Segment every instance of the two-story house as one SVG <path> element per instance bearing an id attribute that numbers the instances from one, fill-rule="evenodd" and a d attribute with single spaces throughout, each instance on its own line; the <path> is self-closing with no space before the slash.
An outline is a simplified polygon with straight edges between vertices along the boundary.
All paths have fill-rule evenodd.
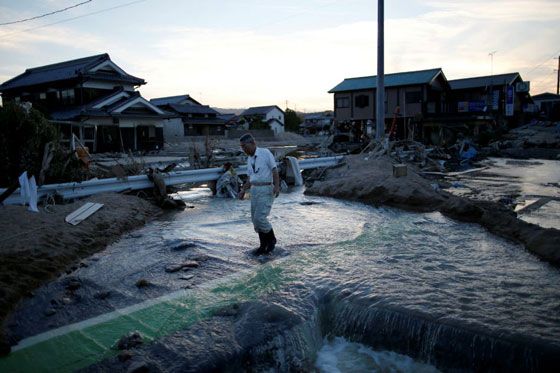
<path id="1" fill-rule="evenodd" d="M 284 117 L 285 119 L 284 113 L 277 105 L 272 106 L 252 107 L 242 112 L 241 115 L 247 122 L 251 122 L 253 120 L 257 120 L 266 123 L 271 130 L 274 131 L 274 135 L 284 132 Z"/>
<path id="2" fill-rule="evenodd" d="M 446 100 L 450 87 L 441 68 L 389 74 L 384 75 L 385 83 L 385 124 L 391 123 L 393 117 L 397 117 L 396 130 L 397 137 L 404 138 L 406 134 L 408 119 L 421 117 L 427 115 L 445 113 L 449 110 Z M 368 77 L 350 78 L 344 80 L 328 92 L 334 94 L 334 118 L 337 125 L 352 123 L 352 126 L 358 126 L 364 128 L 369 124 L 374 123 L 376 119 L 376 94 L 377 76 L 369 76 Z"/>
<path id="3" fill-rule="evenodd" d="M 124 152 L 130 150 L 151 150 L 163 148 L 163 120 L 169 116 L 142 97 L 136 89 L 146 83 L 143 79 L 130 75 L 112 61 L 108 54 L 102 54 L 29 69 L 0 85 L 0 91 L 4 103 L 11 102 L 18 103 L 29 102 L 59 126 L 68 139 L 73 132 L 93 152 Z"/>
<path id="4" fill-rule="evenodd" d="M 224 134 L 226 121 L 220 117 L 220 113 L 213 109 L 207 105 L 203 105 L 188 95 L 180 95 L 151 99 L 150 102 L 161 109 L 174 114 L 180 119 L 180 131 L 182 131 L 182 136 L 223 136 Z M 171 120 L 165 126 L 164 132 L 172 136 L 170 132 L 177 125 Z"/>
<path id="5" fill-rule="evenodd" d="M 494 120 L 504 119 L 514 125 L 524 123 L 525 113 L 534 113 L 533 101 L 529 93 L 530 87 L 529 82 L 524 82 L 519 73 L 513 73 L 449 80 L 452 91 L 450 102 L 450 108 L 453 113 L 476 115 L 485 115 L 489 116 Z"/>

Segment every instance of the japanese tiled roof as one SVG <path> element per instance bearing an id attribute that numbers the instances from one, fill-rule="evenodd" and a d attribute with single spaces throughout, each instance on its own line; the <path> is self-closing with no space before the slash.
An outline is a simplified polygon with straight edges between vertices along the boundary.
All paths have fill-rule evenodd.
<path id="1" fill-rule="evenodd" d="M 242 112 L 241 116 L 256 115 L 265 115 L 274 109 L 277 109 L 283 112 L 278 106 L 274 105 L 270 106 L 252 107 Z"/>
<path id="2" fill-rule="evenodd" d="M 93 77 L 97 79 L 124 82 L 138 85 L 145 84 L 144 80 L 129 74 L 123 75 L 108 74 L 101 72 L 90 72 L 89 70 L 105 61 L 110 60 L 110 56 L 106 53 L 87 57 L 28 69 L 23 73 L 3 83 L 0 87 L 0 91 L 22 87 L 24 87 L 77 78 L 81 76 L 88 77 Z"/>

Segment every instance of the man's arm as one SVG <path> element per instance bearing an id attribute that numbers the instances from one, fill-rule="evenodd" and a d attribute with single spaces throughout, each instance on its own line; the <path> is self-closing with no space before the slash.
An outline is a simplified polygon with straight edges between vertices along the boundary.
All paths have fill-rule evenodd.
<path id="1" fill-rule="evenodd" d="M 272 170 L 273 180 L 274 190 L 274 194 L 277 198 L 280 192 L 279 181 L 279 176 L 278 172 L 277 167 L 274 167 Z"/>
<path id="2" fill-rule="evenodd" d="M 243 185 L 241 190 L 238 194 L 238 199 L 239 199 L 243 200 L 246 192 L 250 187 L 251 186 L 250 179 L 248 178 L 246 183 Z"/>

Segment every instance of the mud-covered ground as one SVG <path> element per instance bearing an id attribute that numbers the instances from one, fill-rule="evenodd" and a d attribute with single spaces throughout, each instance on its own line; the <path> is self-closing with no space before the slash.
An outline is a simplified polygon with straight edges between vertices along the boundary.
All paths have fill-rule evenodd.
<path id="1" fill-rule="evenodd" d="M 123 233 L 143 225 L 148 221 L 160 215 L 162 211 L 149 202 L 137 197 L 113 193 L 103 193 L 67 204 L 54 206 L 46 210 L 40 205 L 40 213 L 28 211 L 27 207 L 18 205 L 0 206 L 0 280 L 0 322 L 1 324 L 24 296 L 31 296 L 33 290 L 63 273 L 73 271 L 81 265 L 81 260 L 100 250 L 119 238 Z M 76 226 L 68 224 L 64 218 L 87 202 L 95 202 L 105 204 L 102 208 Z M 10 341 L 0 337 L 1 351 L 5 354 L 9 348 Z"/>
<path id="2" fill-rule="evenodd" d="M 55 205 L 53 214 L 42 209 L 39 214 L 27 211 L 24 206 L 0 206 L 0 322 L 3 322 L 24 296 L 31 295 L 34 289 L 54 279 L 64 272 L 70 272 L 84 264 L 82 260 L 96 252 L 103 250 L 107 245 L 121 237 L 124 232 L 129 231 L 160 215 L 162 211 L 146 201 L 135 197 L 117 194 L 102 194 L 65 205 Z M 386 205 L 412 211 L 438 211 L 457 220 L 479 223 L 491 232 L 507 239 L 523 243 L 529 251 L 550 262 L 560 265 L 560 230 L 548 229 L 520 220 L 512 210 L 495 201 L 476 201 L 449 193 L 433 187 L 434 181 L 421 176 L 413 166 L 408 165 L 408 176 L 399 178 L 393 177 L 393 159 L 386 157 L 370 160 L 365 155 L 348 156 L 339 166 L 321 172 L 322 181 L 317 181 L 305 193 L 352 200 L 374 205 Z M 64 217 L 88 201 L 103 203 L 104 207 L 78 226 L 72 226 L 64 222 Z M 7 352 L 12 341 L 1 338 L 1 352 Z"/>

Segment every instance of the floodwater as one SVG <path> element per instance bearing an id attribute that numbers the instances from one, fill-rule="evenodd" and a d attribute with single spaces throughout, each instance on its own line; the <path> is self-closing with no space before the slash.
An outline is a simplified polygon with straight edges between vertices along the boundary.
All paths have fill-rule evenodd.
<path id="1" fill-rule="evenodd" d="M 560 229 L 560 161 L 535 159 L 523 160 L 500 158 L 488 158 L 479 164 L 487 169 L 471 174 L 464 174 L 449 180 L 455 186 L 448 190 L 454 194 L 480 200 L 498 201 L 510 206 L 519 212 L 519 217 L 528 222 L 539 225 L 545 228 L 553 228 Z M 539 208 L 522 209 L 536 202 L 538 203 Z"/>
<path id="2" fill-rule="evenodd" d="M 235 361 L 235 353 L 250 351 L 256 372 L 270 368 L 265 358 L 272 355 L 283 370 L 352 371 L 552 371 L 560 361 L 560 270 L 526 252 L 523 247 L 495 237 L 477 225 L 456 222 L 436 213 L 417 214 L 326 198 L 305 196 L 300 188 L 280 195 L 274 204 L 270 218 L 279 241 L 276 255 L 259 261 L 246 252 L 258 244 L 250 222 L 249 201 L 213 198 L 205 188 L 176 194 L 193 208 L 171 214 L 129 235 L 86 261 L 86 266 L 37 291 L 34 297 L 25 301 L 10 329 L 22 340 L 9 357 L 0 359 L 0 371 L 70 371 L 94 364 L 95 370 L 119 370 L 114 345 L 120 336 L 132 330 L 140 330 L 147 343 L 141 348 L 155 368 L 165 371 L 205 371 L 204 359 Z M 186 260 L 198 260 L 200 267 L 172 273 L 165 270 Z M 274 324 L 283 338 L 270 342 L 258 333 Z M 69 294 L 68 282 L 80 281 L 81 287 Z M 47 316 L 44 311 L 53 306 L 57 313 Z M 226 324 L 236 331 L 234 336 L 228 335 Z M 137 287 L 139 280 L 149 282 L 149 286 Z M 256 321 L 264 314 L 274 317 Z"/>

